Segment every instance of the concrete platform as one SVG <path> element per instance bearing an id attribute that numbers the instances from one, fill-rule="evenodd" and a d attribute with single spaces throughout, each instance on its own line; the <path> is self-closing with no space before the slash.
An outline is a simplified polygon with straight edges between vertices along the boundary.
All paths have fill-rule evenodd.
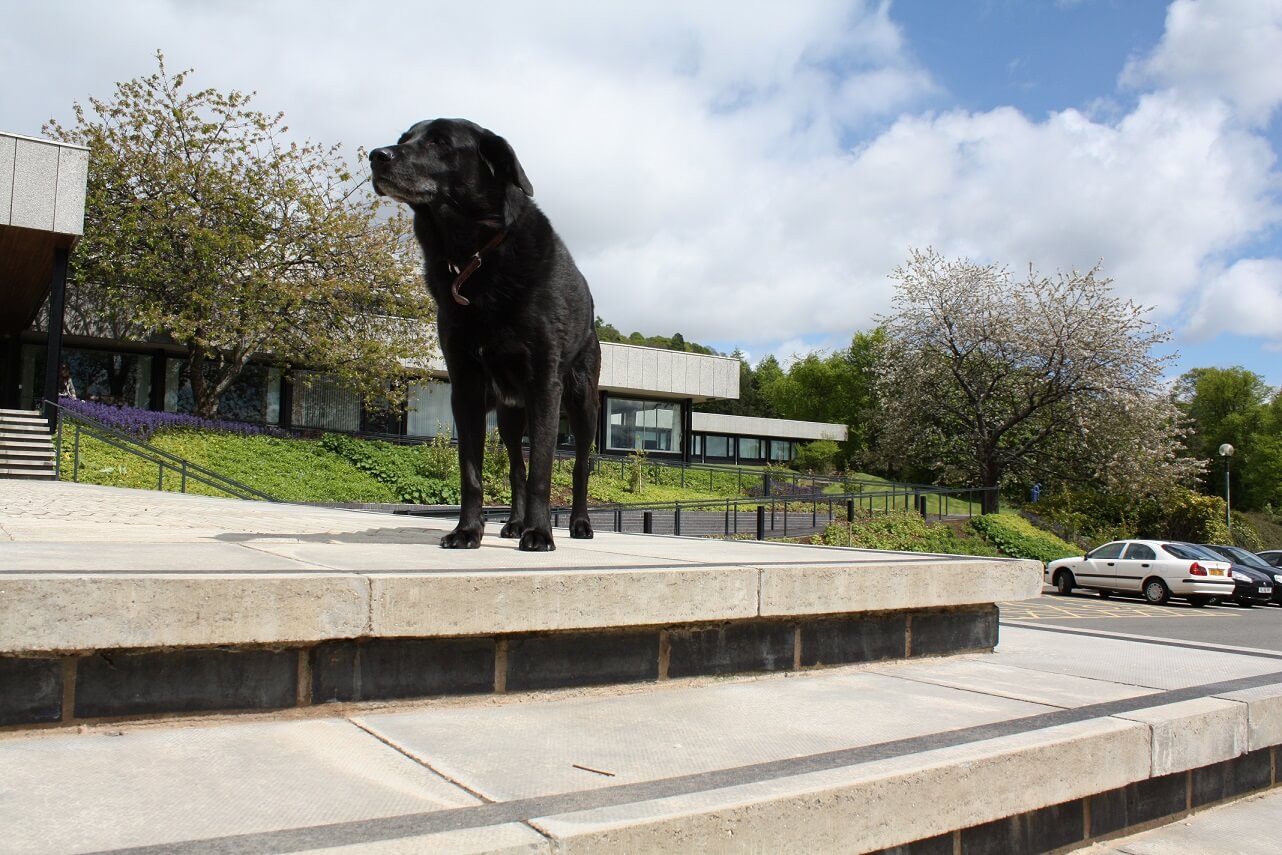
<path id="1" fill-rule="evenodd" d="M 804 668 L 991 649 L 998 639 L 995 602 L 1037 596 L 1042 586 L 1036 562 L 603 533 L 592 540 L 572 540 L 562 532 L 555 553 L 521 553 L 491 526 L 480 550 L 441 550 L 438 541 L 453 524 L 443 520 L 57 483 L 34 485 L 0 480 L 0 676 L 12 689 L 0 702 L 0 728 L 199 711 L 269 709 L 322 703 L 512 691 Z"/>
<path id="2" fill-rule="evenodd" d="M 1040 593 L 1036 564 L 617 535 L 580 543 L 563 537 L 553 555 L 525 555 L 495 536 L 474 553 L 437 550 L 440 522 L 59 484 L 0 483 L 0 732 L 0 851 L 51 853 L 341 852 L 346 853 L 812 852 L 967 853 L 1067 851 L 1175 819 L 1282 783 L 1282 654 L 1049 627 L 1005 625 L 997 642 L 995 602 Z"/>
<path id="3" fill-rule="evenodd" d="M 24 853 L 525 852 L 1056 852 L 1187 816 L 1194 810 L 1276 785 L 1277 724 L 1282 703 L 1282 657 L 1009 626 L 996 653 L 768 675 L 420 702 L 389 706 L 357 705 L 263 716 L 87 726 L 0 734 L 0 849 Z M 1174 661 L 1188 664 L 1188 674 L 1172 677 Z M 1101 674 L 1101 662 L 1119 665 L 1112 677 Z"/>

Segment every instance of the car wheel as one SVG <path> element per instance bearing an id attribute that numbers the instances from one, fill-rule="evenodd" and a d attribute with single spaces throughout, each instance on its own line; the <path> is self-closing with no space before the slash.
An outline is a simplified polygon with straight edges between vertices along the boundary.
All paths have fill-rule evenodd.
<path id="1" fill-rule="evenodd" d="M 1149 603 L 1156 604 L 1164 604 L 1170 599 L 1170 591 L 1164 582 L 1161 579 L 1153 578 L 1145 582 L 1144 587 L 1144 594 L 1145 598 Z"/>
<path id="2" fill-rule="evenodd" d="M 1210 604 L 1212 598 L 1200 597 L 1191 597 L 1187 599 L 1190 606 L 1196 608 L 1202 608 Z"/>
<path id="3" fill-rule="evenodd" d="M 1252 608 L 1254 604 L 1250 600 L 1244 599 L 1239 599 L 1235 601 L 1238 606 L 1242 608 Z"/>
<path id="4" fill-rule="evenodd" d="M 1075 579 L 1071 571 L 1065 570 L 1061 570 L 1055 577 L 1055 584 L 1058 594 L 1063 595 L 1069 595 L 1074 588 Z"/>

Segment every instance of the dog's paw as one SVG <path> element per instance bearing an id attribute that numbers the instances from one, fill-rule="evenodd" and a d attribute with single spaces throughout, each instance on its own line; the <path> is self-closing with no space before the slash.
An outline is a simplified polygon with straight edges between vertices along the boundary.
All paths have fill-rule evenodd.
<path id="1" fill-rule="evenodd" d="M 477 530 L 467 529 L 459 527 L 442 537 L 440 547 L 448 549 L 474 549 L 479 548 L 481 541 L 481 532 Z"/>
<path id="2" fill-rule="evenodd" d="M 592 539 L 594 534 L 591 521 L 587 519 L 577 519 L 570 522 L 570 536 L 574 539 Z"/>
<path id="3" fill-rule="evenodd" d="M 554 551 L 555 547 L 550 531 L 535 529 L 527 529 L 521 536 L 518 549 L 522 551 L 537 551 L 541 552 Z"/>
<path id="4" fill-rule="evenodd" d="M 503 538 L 513 539 L 520 538 L 524 530 L 523 522 L 516 520 L 509 520 L 503 526 L 499 534 Z"/>

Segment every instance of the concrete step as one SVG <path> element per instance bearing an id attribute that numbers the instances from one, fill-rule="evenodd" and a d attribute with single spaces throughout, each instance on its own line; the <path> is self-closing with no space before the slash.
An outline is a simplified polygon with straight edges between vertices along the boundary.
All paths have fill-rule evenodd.
<path id="1" fill-rule="evenodd" d="M 0 467 L 0 478 L 16 480 L 55 480 L 54 470 L 51 464 L 47 469 L 40 469 L 20 467 Z"/>
<path id="2" fill-rule="evenodd" d="M 48 422 L 43 419 L 39 419 L 28 421 L 13 419 L 0 420 L 0 430 L 11 432 L 30 433 L 42 433 L 48 435 L 50 431 Z"/>
<path id="3" fill-rule="evenodd" d="M 50 438 L 36 435 L 21 437 L 6 436 L 0 435 L 0 453 L 5 449 L 26 450 L 42 450 L 49 451 L 53 448 Z"/>
<path id="4" fill-rule="evenodd" d="M 49 444 L 25 446 L 6 443 L 0 443 L 0 460 L 24 458 L 31 459 L 52 459 L 53 449 Z"/>
<path id="5" fill-rule="evenodd" d="M 40 410 L 11 409 L 12 408 L 0 408 L 0 418 L 9 416 L 35 418 L 43 416 Z"/>

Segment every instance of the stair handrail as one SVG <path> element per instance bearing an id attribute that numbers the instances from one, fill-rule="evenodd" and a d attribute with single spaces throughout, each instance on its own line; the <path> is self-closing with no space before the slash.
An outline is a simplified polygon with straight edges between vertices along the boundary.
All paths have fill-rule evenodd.
<path id="1" fill-rule="evenodd" d="M 163 480 L 166 467 L 181 476 L 181 492 L 185 493 L 188 478 L 237 498 L 277 502 L 281 500 L 257 489 L 145 442 L 105 423 L 55 402 L 46 400 L 45 405 L 53 407 L 57 414 L 55 441 L 55 478 L 60 480 L 62 467 L 61 452 L 64 420 L 69 420 L 76 426 L 75 449 L 73 456 L 73 481 L 78 482 L 80 425 L 85 426 L 99 440 L 159 467 L 159 488 L 163 488 Z"/>

